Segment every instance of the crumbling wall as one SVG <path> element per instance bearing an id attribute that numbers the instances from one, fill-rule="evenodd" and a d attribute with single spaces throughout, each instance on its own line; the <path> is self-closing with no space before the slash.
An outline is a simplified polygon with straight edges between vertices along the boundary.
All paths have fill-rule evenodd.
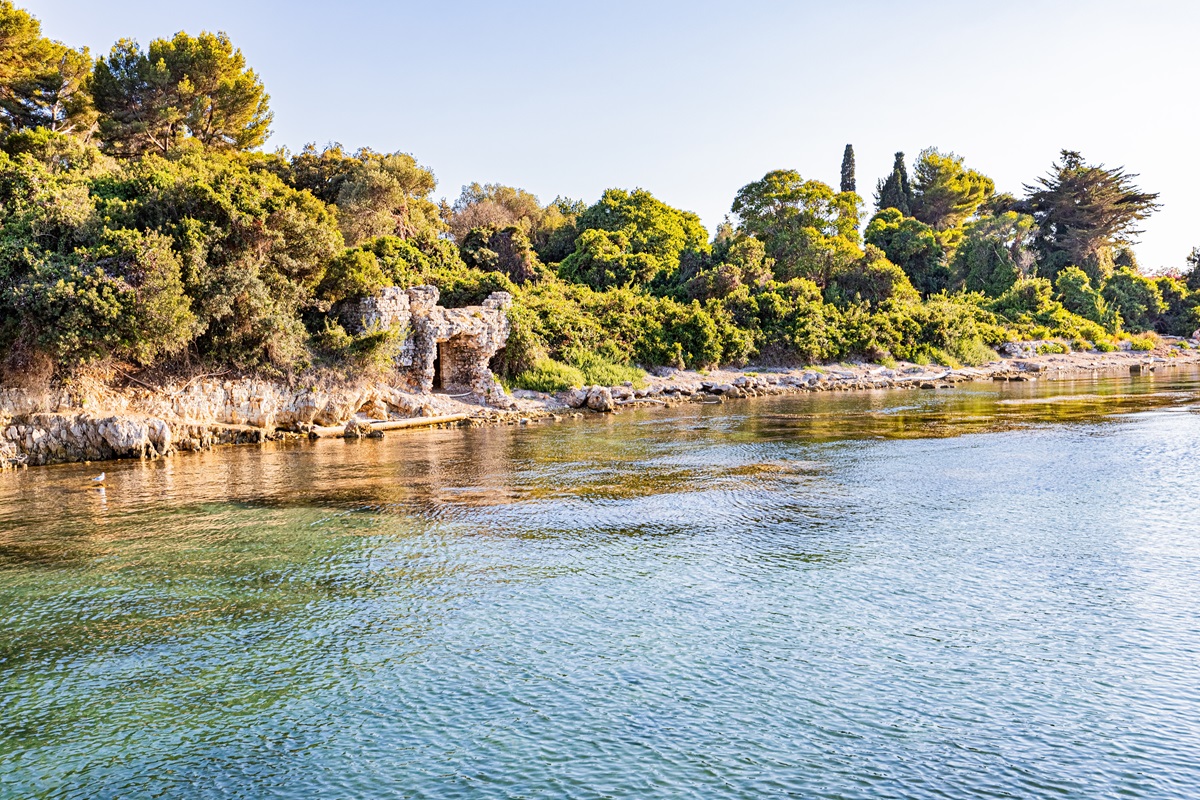
<path id="1" fill-rule="evenodd" d="M 361 300 L 355 308 L 359 330 L 396 324 L 406 325 L 407 334 L 395 363 L 398 385 L 412 392 L 428 393 L 434 390 L 439 355 L 443 390 L 489 398 L 499 390 L 489 366 L 492 357 L 506 344 L 509 333 L 507 312 L 512 297 L 506 292 L 494 292 L 479 306 L 449 309 L 438 306 L 439 290 L 431 286 L 420 286 L 402 290 L 394 287 L 382 290 L 378 296 Z"/>

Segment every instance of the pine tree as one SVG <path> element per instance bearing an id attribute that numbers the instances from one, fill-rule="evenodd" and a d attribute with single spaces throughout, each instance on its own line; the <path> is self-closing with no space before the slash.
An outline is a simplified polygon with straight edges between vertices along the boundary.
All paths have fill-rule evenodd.
<path id="1" fill-rule="evenodd" d="M 883 210 L 887 208 L 895 208 L 906 216 L 911 216 L 912 211 L 913 191 L 908 176 L 903 152 L 896 152 L 893 173 L 885 180 L 880 180 L 877 185 L 876 196 L 876 202 L 877 210 Z"/>
<path id="2" fill-rule="evenodd" d="M 844 193 L 848 192 L 852 193 L 856 192 L 855 167 L 855 158 L 852 144 L 847 144 L 845 148 L 841 169 L 841 176 L 840 191 Z"/>
<path id="3" fill-rule="evenodd" d="M 1104 264 L 1105 251 L 1124 244 L 1130 244 L 1140 232 L 1135 226 L 1160 208 L 1157 194 L 1140 191 L 1132 180 L 1138 176 L 1126 173 L 1123 169 L 1086 164 L 1078 152 L 1064 150 L 1049 174 L 1026 188 L 1029 206 L 1039 226 L 1037 246 L 1041 252 L 1042 270 L 1052 275 L 1067 264 L 1086 268 L 1093 265 L 1103 273 L 1111 272 L 1111 267 Z"/>

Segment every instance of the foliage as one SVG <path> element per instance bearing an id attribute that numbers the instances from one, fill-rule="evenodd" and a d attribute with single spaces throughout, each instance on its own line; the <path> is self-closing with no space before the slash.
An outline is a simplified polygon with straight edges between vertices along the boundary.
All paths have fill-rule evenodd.
<path id="1" fill-rule="evenodd" d="M 1133 351 L 1153 351 L 1158 346 L 1159 342 L 1156 336 L 1152 332 L 1147 334 L 1130 338 L 1130 346 Z"/>
<path id="2" fill-rule="evenodd" d="M 534 391 L 552 393 L 586 385 L 587 381 L 582 373 L 578 368 L 562 363 L 550 358 L 543 358 L 538 361 L 535 366 L 516 375 L 512 384 L 518 388 Z"/>
<path id="3" fill-rule="evenodd" d="M 766 257 L 764 245 L 757 238 L 742 236 L 734 240 L 722 242 L 714 251 L 716 262 L 698 273 L 687 283 L 685 290 L 688 298 L 704 300 L 724 298 L 742 286 L 761 287 L 773 278 L 773 260 Z"/>
<path id="4" fill-rule="evenodd" d="M 889 209 L 895 209 L 905 216 L 911 215 L 914 197 L 912 187 L 910 183 L 905 162 L 905 156 L 903 152 L 896 152 L 893 171 L 886 179 L 881 179 L 877 186 L 875 198 L 877 212 Z"/>
<path id="5" fill-rule="evenodd" d="M 87 48 L 74 50 L 58 42 L 43 38 L 39 21 L 7 0 L 0 1 L 0 120 L 8 131 L 32 130 L 40 127 L 53 132 L 65 133 L 90 128 L 95 117 L 87 84 L 92 68 L 92 60 Z"/>
<path id="6" fill-rule="evenodd" d="M 1200 305 L 1200 297 L 1189 290 L 1185 282 L 1177 278 L 1169 276 L 1160 276 L 1154 281 L 1161 293 L 1165 307 L 1155 321 L 1155 330 L 1161 334 L 1188 337 L 1197 329 L 1197 310 Z"/>
<path id="7" fill-rule="evenodd" d="M 574 252 L 560 264 L 560 274 L 569 280 L 577 280 L 597 288 L 620 287 L 653 282 L 661 289 L 679 282 L 680 264 L 690 258 L 703 260 L 711 251 L 706 231 L 695 214 L 670 207 L 640 188 L 633 191 L 608 189 L 598 202 L 578 215 L 574 225 L 579 232 Z"/>
<path id="8" fill-rule="evenodd" d="M 431 171 L 419 165 L 411 155 L 404 153 L 381 154 L 364 148 L 356 153 L 353 164 L 340 185 L 336 200 L 341 230 L 348 244 L 355 244 L 381 236 L 415 237 L 421 235 L 436 235 L 443 229 L 437 207 L 429 198 L 437 183 Z"/>
<path id="9" fill-rule="evenodd" d="M 1124 267 L 1115 271 L 1104 284 L 1102 291 L 1103 298 L 1121 317 L 1126 327 L 1132 331 L 1147 331 L 1153 328 L 1160 315 L 1167 311 L 1160 287 L 1153 281 L 1140 275 L 1128 268 Z"/>
<path id="10" fill-rule="evenodd" d="M 463 187 L 460 197 L 455 202 L 447 219 L 449 230 L 456 241 L 462 242 L 471 230 L 482 227 L 499 229 L 511 226 L 519 228 L 526 237 L 531 237 L 539 226 L 546 212 L 540 205 L 537 197 L 521 189 L 497 184 L 485 184 L 473 183 Z"/>
<path id="11" fill-rule="evenodd" d="M 1200 247 L 1194 247 L 1186 258 L 1187 268 L 1185 272 L 1186 280 L 1186 284 L 1189 291 L 1200 291 Z"/>
<path id="12" fill-rule="evenodd" d="M 1107 333 L 1101 325 L 1073 314 L 1053 297 L 1053 288 L 1049 280 L 1042 278 L 1019 279 L 1010 289 L 998 298 L 987 303 L 986 307 L 1015 328 L 1015 332 L 1027 338 L 1047 338 L 1053 336 L 1069 339 L 1081 338 L 1091 341 L 1100 341 L 1107 338 Z"/>
<path id="13" fill-rule="evenodd" d="M 638 368 L 616 363 L 582 347 L 576 346 L 565 349 L 562 355 L 568 365 L 579 370 L 586 385 L 614 386 L 627 382 L 633 383 L 636 387 L 644 382 L 645 372 Z"/>
<path id="14" fill-rule="evenodd" d="M 891 300 L 910 302 L 920 299 L 918 293 L 903 270 L 891 262 L 878 247 L 868 244 L 864 256 L 859 262 L 846 265 L 834 273 L 826 295 L 841 305 L 852 303 L 864 303 L 877 307 Z M 894 212 L 894 208 L 887 211 Z"/>
<path id="15" fill-rule="evenodd" d="M 473 229 L 464 237 L 460 248 L 463 260 L 467 266 L 489 272 L 500 272 L 516 283 L 521 284 L 538 278 L 542 273 L 542 267 L 525 232 L 515 224 L 502 228 L 487 226 Z"/>
<path id="16" fill-rule="evenodd" d="M 1120 329 L 1122 322 L 1121 316 L 1115 309 L 1111 309 L 1099 290 L 1093 288 L 1086 273 L 1076 267 L 1067 267 L 1060 271 L 1055 281 L 1055 288 L 1064 307 L 1072 313 L 1102 325 L 1108 332 L 1117 333 Z"/>
<path id="17" fill-rule="evenodd" d="M 310 195 L 292 190 L 271 174 L 251 170 L 237 154 L 181 151 L 170 159 L 155 156 L 115 163 L 56 134 L 21 138 L 13 155 L 0 159 L 0 202 L 3 206 L 5 256 L 0 271 L 21 330 L 46 326 L 75 285 L 89 297 L 103 298 L 107 322 L 98 317 L 95 327 L 76 327 L 71 336 L 93 336 L 95 347 L 42 342 L 64 363 L 91 358 L 102 351 L 144 363 L 153 356 L 178 351 L 181 340 L 197 354 L 244 366 L 271 364 L 282 367 L 303 361 L 306 337 L 298 312 L 309 304 L 329 262 L 342 246 L 332 213 Z M 118 320 L 123 313 L 149 313 L 148 331 L 167 325 L 153 336 L 161 343 L 155 346 Z M 177 280 L 187 300 L 176 296 Z M 94 316 L 102 307 L 89 301 Z M 152 301 L 148 293 L 164 295 Z"/>
<path id="18" fill-rule="evenodd" d="M 661 268 L 661 263 L 651 253 L 634 253 L 628 235 L 621 231 L 612 232 L 599 229 L 583 230 L 576 243 L 576 250 L 562 262 L 559 268 L 559 275 L 567 280 L 584 284 L 601 291 L 612 288 L 627 288 L 634 285 L 647 283 L 655 277 Z"/>
<path id="19" fill-rule="evenodd" d="M 952 153 L 942 154 L 935 148 L 926 148 L 918 157 L 914 171 L 912 207 L 912 216 L 939 232 L 953 230 L 974 214 L 994 192 L 994 182 L 982 174 L 964 167 L 962 158 Z"/>
<path id="20" fill-rule="evenodd" d="M 844 153 L 841 170 L 840 193 L 856 193 L 855 165 L 855 157 L 852 144 L 847 144 Z"/>
<path id="21" fill-rule="evenodd" d="M 836 193 L 826 184 L 813 180 L 804 180 L 797 171 L 776 170 L 739 190 L 732 205 L 732 211 L 739 216 L 742 230 L 762 241 L 768 256 L 775 261 L 775 275 L 782 279 L 806 277 L 824 284 L 838 265 L 857 259 L 861 254 L 858 249 L 859 199 L 854 193 Z"/>
<path id="22" fill-rule="evenodd" d="M 932 228 L 912 217 L 904 217 L 896 208 L 888 208 L 879 212 L 870 222 L 866 231 L 866 242 L 882 250 L 889 260 L 899 266 L 910 279 L 917 290 L 926 295 L 942 292 L 949 288 L 952 278 L 952 274 L 946 262 L 944 250 Z"/>
<path id="23" fill-rule="evenodd" d="M 468 184 L 453 205 L 434 203 L 435 176 L 411 155 L 308 145 L 298 152 L 259 153 L 272 119 L 265 87 L 225 34 L 180 34 L 141 46 L 122 39 L 100 60 L 43 37 L 37 19 L 0 0 L 0 367 L 9 375 L 57 370 L 59 376 L 100 361 L 131 369 L 199 362 L 231 369 L 294 372 L 315 363 L 326 369 L 387 370 L 406 332 L 382 329 L 351 336 L 336 320 L 348 302 L 391 286 L 434 285 L 446 307 L 478 304 L 494 291 L 511 292 L 510 337 L 496 367 L 520 385 L 547 390 L 574 384 L 638 382 L 642 366 L 708 367 L 757 359 L 798 365 L 857 357 L 973 365 L 996 358 L 990 347 L 1019 336 L 1108 344 L 1123 320 L 1133 329 L 1179 334 L 1200 323 L 1200 278 L 1142 277 L 1128 245 L 1135 224 L 1158 206 L 1121 171 L 1087 166 L 1071 152 L 1025 201 L 994 193 L 992 182 L 951 154 L 923 150 L 910 185 L 902 152 L 879 189 L 863 251 L 852 146 L 844 150 L 840 192 L 791 170 L 775 170 L 741 188 L 712 243 L 697 215 L 667 205 L 644 190 L 609 189 L 594 205 L 559 197 L 544 207 L 530 192 L 498 184 Z"/>
<path id="24" fill-rule="evenodd" d="M 186 136 L 205 146 L 243 151 L 258 147 L 265 141 L 272 118 L 268 96 L 257 74 L 247 67 L 242 52 L 234 47 L 226 34 L 203 32 L 195 38 L 181 31 L 169 40 L 155 39 L 145 53 L 134 40 L 122 39 L 95 66 L 90 89 L 100 115 L 99 137 L 114 152 L 131 155 L 155 152 L 166 154 Z"/>
<path id="25" fill-rule="evenodd" d="M 952 267 L 955 281 L 969 292 L 979 292 L 992 297 L 998 297 L 1009 289 L 1017 280 L 1031 276 L 1035 262 L 1032 247 L 1035 224 L 1031 216 L 1008 211 L 976 220 L 966 225 L 962 241 L 955 252 Z"/>
<path id="26" fill-rule="evenodd" d="M 1064 150 L 1048 175 L 1027 186 L 1028 204 L 1039 226 L 1037 245 L 1042 263 L 1041 273 L 1052 279 L 1058 270 L 1068 265 L 1080 266 L 1094 282 L 1107 278 L 1109 271 L 1099 263 L 1102 251 L 1116 244 L 1129 243 L 1137 234 L 1136 225 L 1159 207 L 1156 194 L 1140 192 L 1132 181 L 1138 176 L 1127 174 L 1123 168 L 1108 169 L 1101 165 L 1086 165 L 1079 152 Z"/>

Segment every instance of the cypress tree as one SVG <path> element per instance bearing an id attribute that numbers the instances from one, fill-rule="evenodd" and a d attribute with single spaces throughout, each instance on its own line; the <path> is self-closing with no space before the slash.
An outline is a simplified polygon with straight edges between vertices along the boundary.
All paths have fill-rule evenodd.
<path id="1" fill-rule="evenodd" d="M 844 193 L 847 192 L 856 192 L 855 168 L 855 161 L 854 152 L 852 144 L 847 144 L 845 148 L 841 169 L 841 176 L 840 191 Z"/>
<path id="2" fill-rule="evenodd" d="M 907 173 L 903 152 L 896 152 L 893 173 L 885 180 L 880 180 L 877 185 L 876 196 L 876 202 L 877 210 L 883 210 L 887 208 L 895 208 L 906 216 L 911 216 L 912 210 L 913 191 Z"/>

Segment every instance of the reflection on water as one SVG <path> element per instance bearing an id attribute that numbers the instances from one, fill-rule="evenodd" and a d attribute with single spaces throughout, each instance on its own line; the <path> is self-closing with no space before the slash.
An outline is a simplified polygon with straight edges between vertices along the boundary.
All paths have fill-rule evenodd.
<path id="1" fill-rule="evenodd" d="M 380 440 L 277 444 L 108 466 L 107 489 L 88 485 L 95 469 L 80 465 L 0 475 L 0 797 L 763 797 L 1191 797 L 1200 781 L 1200 576 L 1197 374 L 962 388 L 951 391 L 832 394 L 644 411 L 545 426 L 404 433 Z"/>

